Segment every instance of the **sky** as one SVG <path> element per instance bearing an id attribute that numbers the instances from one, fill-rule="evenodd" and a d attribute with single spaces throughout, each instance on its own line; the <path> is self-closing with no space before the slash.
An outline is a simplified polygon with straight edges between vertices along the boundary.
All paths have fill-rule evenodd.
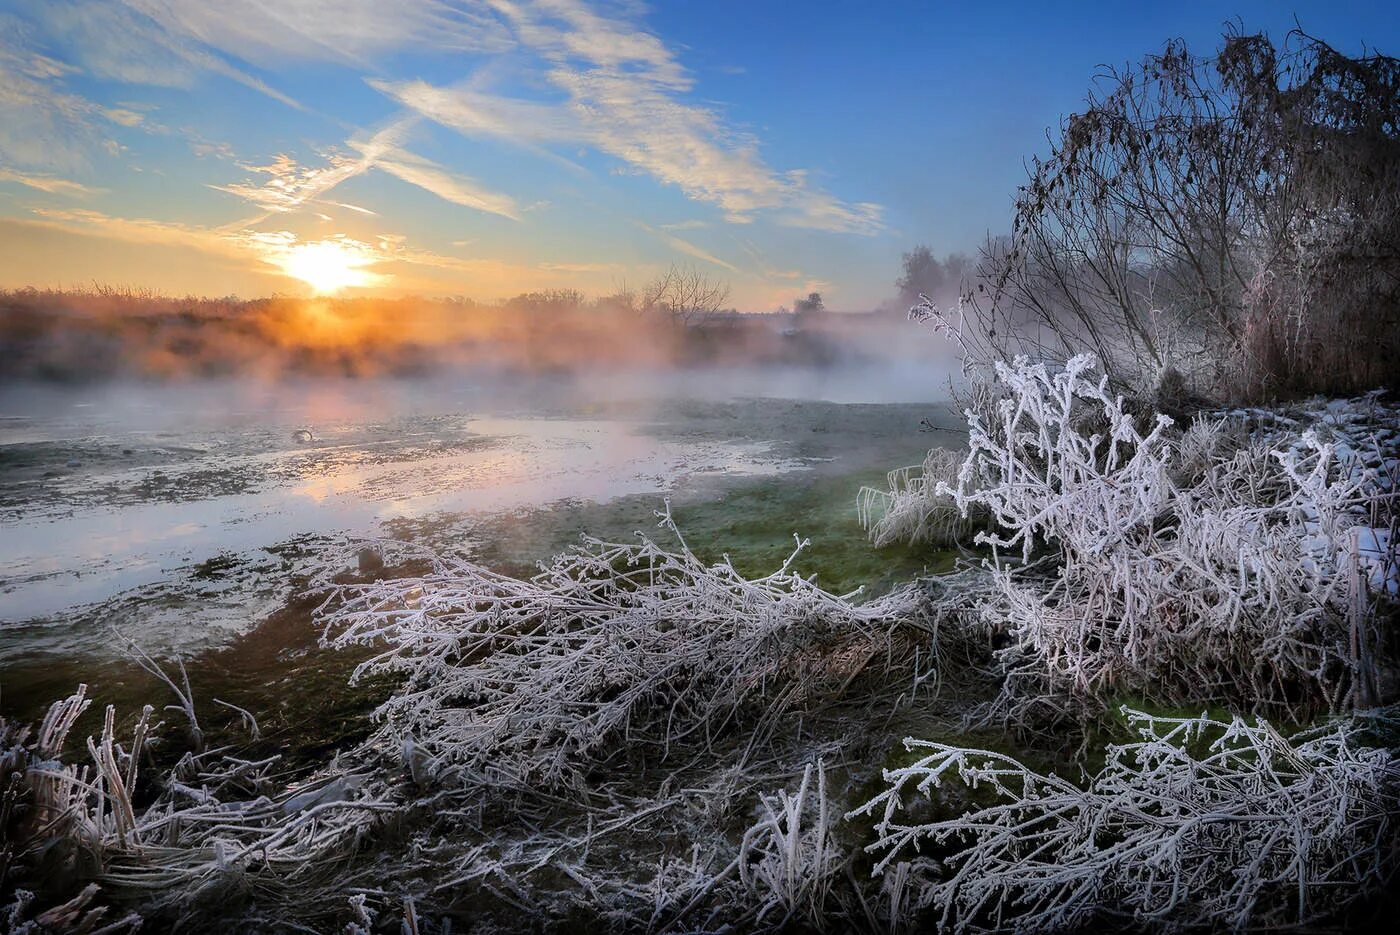
<path id="1" fill-rule="evenodd" d="M 1009 229 L 1013 195 L 1030 157 L 1048 149 L 1046 133 L 1077 107 L 1101 66 L 1127 64 L 1178 36 L 1200 52 L 1215 50 L 1227 20 L 1280 39 L 1296 23 L 1345 52 L 1400 50 L 1400 18 L 1390 3 L 1077 3 L 706 0 L 209 0 L 0 0 L 0 287 L 128 286 L 177 295 L 432 294 L 491 300 L 538 289 L 575 288 L 594 296 L 640 286 L 675 262 L 730 283 L 732 304 L 745 311 L 771 310 L 816 290 L 834 310 L 866 310 L 892 295 L 901 253 L 922 242 L 939 252 L 975 251 L 985 237 Z"/>

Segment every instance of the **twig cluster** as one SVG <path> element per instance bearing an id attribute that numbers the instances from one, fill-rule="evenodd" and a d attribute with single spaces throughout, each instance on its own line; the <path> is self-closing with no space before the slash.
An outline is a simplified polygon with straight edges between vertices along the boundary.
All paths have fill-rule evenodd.
<path id="1" fill-rule="evenodd" d="M 1378 508 L 1393 516 L 1392 494 L 1377 483 L 1377 471 L 1338 457 L 1338 443 L 1310 429 L 1239 447 L 1223 419 L 1201 422 L 1181 434 L 1160 414 L 1144 429 L 1102 379 L 1092 380 L 1093 358 L 1080 356 L 1056 373 L 1022 359 L 996 367 L 1005 392 L 992 423 L 969 411 L 970 449 L 955 484 L 941 483 L 935 494 L 952 499 L 968 516 L 985 511 L 995 526 L 974 539 L 993 550 L 988 566 L 999 587 L 981 609 L 985 622 L 1007 634 L 1011 645 L 1000 654 L 1008 676 L 1006 701 L 1019 706 L 1043 700 L 1047 691 L 1079 700 L 1132 691 L 1167 702 L 1203 697 L 1245 699 L 1257 704 L 1306 701 L 1332 710 L 1369 702 L 1357 646 L 1375 643 L 1368 610 L 1394 564 L 1393 547 L 1375 548 L 1379 533 L 1367 524 Z"/>
<path id="2" fill-rule="evenodd" d="M 806 541 L 771 575 L 747 580 L 727 560 L 708 566 L 690 551 L 667 509 L 660 521 L 679 543 L 673 552 L 644 537 L 632 545 L 587 539 L 527 580 L 509 578 L 467 561 L 439 557 L 435 571 L 423 577 L 344 587 L 326 615 L 326 633 L 332 645 L 368 644 L 381 648 L 355 675 L 390 672 L 403 676 L 403 687 L 379 708 L 385 741 L 415 749 L 414 770 L 460 785 L 525 790 L 585 787 L 590 772 L 643 752 L 655 762 L 710 749 L 715 738 L 738 723 L 753 728 L 757 743 L 777 719 L 836 698 L 866 668 L 906 667 L 902 652 L 893 657 L 899 622 L 915 616 L 918 591 L 909 587 L 863 605 L 830 593 L 791 569 Z"/>
<path id="3" fill-rule="evenodd" d="M 935 914 L 942 931 L 1076 932 L 1094 926 L 1185 929 L 1301 927 L 1342 917 L 1350 904 L 1386 886 L 1395 868 L 1395 819 L 1400 810 L 1400 768 L 1391 752 L 1361 743 L 1359 725 L 1347 720 L 1288 738 L 1264 720 L 1159 717 L 1123 709 L 1139 741 L 1108 747 L 1106 764 L 1082 787 L 1052 774 L 1041 774 L 1003 753 L 908 739 L 905 747 L 920 756 L 912 765 L 885 771 L 889 788 L 850 815 L 876 815 L 876 873 L 895 873 L 912 882 L 915 904 Z M 964 814 L 926 821 L 905 816 L 914 803 L 950 786 L 972 791 L 973 803 Z"/>

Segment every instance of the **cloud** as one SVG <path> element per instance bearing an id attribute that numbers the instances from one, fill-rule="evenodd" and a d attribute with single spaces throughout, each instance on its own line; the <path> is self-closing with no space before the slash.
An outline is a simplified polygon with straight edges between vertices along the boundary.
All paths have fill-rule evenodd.
<path id="1" fill-rule="evenodd" d="M 305 110 L 298 101 L 272 87 L 258 77 L 209 50 L 222 47 L 185 28 L 185 19 L 197 20 L 200 10 L 227 10 L 231 4 L 176 3 L 129 0 L 125 3 L 84 1 L 76 2 L 52 2 L 43 6 L 39 14 L 47 30 L 95 76 L 131 84 L 186 88 L 192 86 L 201 72 L 209 72 L 232 80 L 290 107 Z M 236 45 L 225 45 L 224 51 L 243 58 Z"/>
<path id="2" fill-rule="evenodd" d="M 364 207 L 344 202 L 336 201 L 329 201 L 324 203 L 350 210 L 364 215 L 373 216 L 378 216 L 377 212 Z"/>
<path id="3" fill-rule="evenodd" d="M 216 74 L 303 111 L 303 104 L 270 85 L 274 69 L 326 62 L 363 68 L 338 74 L 340 81 L 363 80 L 405 110 L 382 129 L 359 132 L 314 157 L 281 155 L 250 162 L 216 188 L 256 207 L 264 217 L 211 227 L 72 211 L 33 217 L 29 221 L 144 243 L 190 246 L 264 264 L 269 251 L 304 245 L 248 233 L 271 217 L 301 211 L 338 215 L 332 206 L 373 216 L 368 208 L 334 199 L 341 184 L 375 169 L 469 209 L 516 220 L 548 202 L 520 203 L 485 178 L 419 156 L 407 134 L 424 118 L 470 137 L 501 140 L 565 163 L 579 151 L 597 152 L 620 171 L 643 176 L 710 207 L 696 214 L 741 225 L 756 220 L 838 233 L 872 234 L 883 229 L 882 206 L 837 197 L 814 171 L 768 163 L 760 137 L 717 106 L 697 98 L 695 78 L 671 46 L 645 28 L 638 0 L 596 3 L 579 0 L 313 0 L 49 0 L 10 18 L 0 12 L 0 164 L 12 167 L 4 180 L 56 195 L 76 197 L 98 191 L 78 183 L 90 155 L 130 156 L 123 143 L 138 146 L 129 130 L 167 132 L 154 121 L 167 119 L 197 155 L 235 159 L 234 150 L 182 126 L 175 103 L 147 116 L 123 94 L 89 91 L 91 80 L 191 89 Z M 387 239 L 363 245 L 369 265 L 400 263 L 504 284 L 518 274 L 544 282 L 616 272 L 613 264 L 555 262 L 532 266 L 442 256 Z M 681 235 L 711 222 L 696 220 L 645 228 L 671 250 L 747 277 L 755 268 L 736 247 L 719 243 L 744 269 Z M 448 60 L 437 53 L 506 53 L 462 85 L 418 80 Z M 485 80 L 523 76 L 525 91 L 498 94 Z M 270 119 L 295 117 L 263 103 Z M 305 230 L 329 231 L 308 214 Z M 280 127 L 280 137 L 313 130 Z M 407 61 L 414 71 L 387 73 Z M 202 88 L 187 106 L 200 106 Z"/>
<path id="4" fill-rule="evenodd" d="M 462 258 L 411 247 L 402 235 L 382 234 L 372 243 L 343 236 L 308 241 L 291 232 L 217 228 L 151 218 L 122 218 L 87 209 L 34 208 L 31 217 L 15 219 L 18 223 L 149 246 L 191 248 L 230 260 L 249 269 L 271 272 L 310 283 L 328 263 L 337 270 L 339 281 L 357 288 L 386 287 L 391 281 L 401 288 L 460 289 L 465 283 L 481 292 L 569 284 L 580 274 L 615 273 L 612 264 L 541 263 L 534 265 L 510 263 L 487 257 Z M 410 279 L 384 269 L 399 264 L 429 272 L 427 278 Z"/>
<path id="5" fill-rule="evenodd" d="M 406 107 L 438 123 L 472 136 L 492 137 L 522 144 L 556 143 L 583 140 L 589 131 L 572 113 L 558 105 L 495 95 L 468 88 L 450 88 L 435 86 L 421 80 L 398 81 L 368 79 L 367 84 Z"/>
<path id="6" fill-rule="evenodd" d="M 34 218 L 25 220 L 29 223 L 79 234 L 107 237 L 130 243 L 165 246 L 185 246 L 225 256 L 247 257 L 248 253 L 226 234 L 209 228 L 177 222 L 143 218 L 122 218 L 87 209 L 58 209 L 41 207 L 33 209 Z"/>
<path id="7" fill-rule="evenodd" d="M 143 115 L 126 108 L 109 108 L 57 86 L 74 69 L 18 45 L 22 30 L 14 20 L 0 16 L 0 158 L 13 165 L 70 170 L 85 167 L 91 153 L 107 144 L 104 132 L 106 123 L 129 128 L 143 125 Z"/>
<path id="8" fill-rule="evenodd" d="M 87 186 L 77 182 L 49 175 L 27 174 L 0 167 L 0 181 L 9 181 L 47 193 L 78 197 L 101 193 L 103 190 Z"/>
<path id="9" fill-rule="evenodd" d="M 224 141 L 210 140 L 202 136 L 198 131 L 191 127 L 184 127 L 179 131 L 186 139 L 192 153 L 196 156 L 201 158 L 212 156 L 228 160 L 236 160 L 236 154 L 231 144 Z"/>
<path id="10" fill-rule="evenodd" d="M 525 42 L 557 59 L 570 58 L 582 59 L 602 68 L 616 70 L 627 68 L 644 75 L 656 86 L 678 91 L 690 90 L 693 82 L 663 42 L 633 23 L 600 16 L 581 0 L 536 0 L 532 3 L 518 3 L 513 0 L 490 0 L 493 6 L 507 18 Z"/>
<path id="11" fill-rule="evenodd" d="M 448 52 L 503 52 L 514 42 L 488 4 L 454 3 L 443 0 L 298 0 L 294 2 L 268 2 L 264 0 L 124 0 L 129 7 L 143 14 L 170 34 L 187 37 L 245 60 L 266 65 L 303 62 L 309 59 L 361 64 L 380 55 L 408 48 L 431 49 Z"/>
<path id="12" fill-rule="evenodd" d="M 319 167 L 303 167 L 287 154 L 279 154 L 267 165 L 243 165 L 247 172 L 268 177 L 262 183 L 244 182 L 210 187 L 242 198 L 266 212 L 283 213 L 295 210 L 314 200 L 340 183 L 365 171 L 370 166 L 364 160 L 329 154 L 326 165 Z"/>
<path id="13" fill-rule="evenodd" d="M 756 275 L 763 280 L 805 280 L 814 281 L 806 272 L 796 269 L 784 269 L 775 267 L 755 244 L 748 240 L 735 237 L 735 241 L 751 260 Z M 792 289 L 791 284 L 778 287 L 770 287 L 767 294 L 771 296 Z"/>
<path id="14" fill-rule="evenodd" d="M 513 199 L 505 194 L 488 190 L 468 177 L 452 173 L 435 163 L 400 148 L 394 147 L 375 157 L 372 165 L 408 183 L 419 187 L 449 202 L 519 221 L 520 213 Z"/>
<path id="15" fill-rule="evenodd" d="M 379 169 L 450 202 L 484 212 L 519 220 L 520 213 L 513 199 L 504 194 L 487 189 L 468 177 L 451 172 L 436 163 L 411 153 L 398 143 L 417 117 L 393 123 L 365 139 L 352 139 L 345 144 L 357 154 L 352 156 L 334 152 L 325 155 L 325 165 L 318 167 L 300 166 L 290 155 L 280 154 L 268 165 L 244 165 L 246 171 L 268 177 L 261 183 L 245 182 L 211 187 L 242 198 L 267 212 L 281 213 L 293 211 L 316 201 L 342 183 L 371 169 Z M 329 202 L 366 214 L 375 213 L 360 206 Z"/>
<path id="16" fill-rule="evenodd" d="M 674 235 L 654 228 L 638 221 L 638 226 L 652 234 L 677 251 L 692 257 L 721 267 L 737 274 L 742 272 L 739 268 L 728 262 L 713 255 L 697 245 Z"/>
<path id="17" fill-rule="evenodd" d="M 121 218 L 90 210 L 37 208 L 28 223 L 73 233 L 151 246 L 188 247 L 316 286 L 318 271 L 329 264 L 337 267 L 341 284 L 360 288 L 383 286 L 393 277 L 372 268 L 389 260 L 390 255 L 378 247 L 345 237 L 306 241 L 287 231 L 223 230 L 178 222 L 145 218 Z"/>
<path id="18" fill-rule="evenodd" d="M 522 41 L 545 61 L 547 79 L 564 97 L 553 103 L 493 95 L 477 89 L 436 86 L 423 81 L 370 80 L 371 86 L 419 114 L 467 135 L 501 138 L 520 145 L 585 144 L 610 155 L 695 199 L 718 206 L 731 223 L 748 223 L 757 212 L 769 212 L 780 224 L 829 231 L 872 235 L 882 229 L 881 206 L 869 202 L 848 203 L 810 185 L 805 171 L 776 172 L 761 159 L 756 139 L 730 126 L 716 110 L 684 101 L 679 95 L 692 89 L 693 81 L 663 42 L 629 22 L 602 16 L 578 0 L 537 0 L 533 3 L 491 0 Z"/>
<path id="19" fill-rule="evenodd" d="M 468 87 L 438 87 L 418 79 L 403 81 L 370 78 L 365 80 L 369 86 L 391 98 L 412 112 L 470 137 L 498 139 L 559 163 L 574 172 L 585 173 L 578 164 L 549 149 L 550 144 L 575 144 L 588 140 L 590 130 L 562 105 L 488 94 Z"/>

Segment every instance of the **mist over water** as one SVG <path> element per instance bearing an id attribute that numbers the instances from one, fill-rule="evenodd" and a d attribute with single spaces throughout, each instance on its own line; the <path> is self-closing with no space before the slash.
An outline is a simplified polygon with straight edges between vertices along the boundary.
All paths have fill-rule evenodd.
<path id="1" fill-rule="evenodd" d="M 114 381 L 86 384 L 11 381 L 0 385 L 0 623 L 8 635 L 0 659 L 41 651 L 107 654 L 113 624 L 154 650 L 187 649 L 219 642 L 248 629 L 287 599 L 292 572 L 306 572 L 360 538 L 393 536 L 443 547 L 470 548 L 475 518 L 564 503 L 683 492 L 750 478 L 881 464 L 889 443 L 915 449 L 918 426 L 947 396 L 951 369 L 927 352 L 930 337 L 905 324 L 910 339 L 874 362 L 869 349 L 826 364 L 589 367 L 532 373 L 481 363 L 409 377 Z"/>
<path id="2" fill-rule="evenodd" d="M 908 355 L 874 360 L 845 361 L 823 366 L 785 364 L 663 368 L 632 367 L 527 375 L 485 367 L 473 367 L 425 376 L 356 378 L 217 379 L 160 383 L 127 380 L 92 384 L 62 384 L 27 381 L 0 382 L 0 444 L 11 445 L 44 438 L 75 437 L 131 428 L 148 431 L 294 424 L 436 414 L 487 409 L 495 411 L 540 411 L 622 406 L 637 411 L 674 399 L 722 400 L 741 397 L 818 400 L 837 403 L 909 403 L 942 400 L 959 376 L 950 360 Z"/>

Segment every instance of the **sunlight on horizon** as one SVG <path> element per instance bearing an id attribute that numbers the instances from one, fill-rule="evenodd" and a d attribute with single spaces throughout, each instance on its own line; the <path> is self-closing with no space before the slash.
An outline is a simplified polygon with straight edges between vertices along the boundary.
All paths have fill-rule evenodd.
<path id="1" fill-rule="evenodd" d="M 379 260 L 361 245 L 354 241 L 336 239 L 296 244 L 288 247 L 272 260 L 285 274 L 309 284 L 315 293 L 321 295 L 335 294 L 347 288 L 373 286 L 382 282 L 387 278 L 366 268 Z"/>

